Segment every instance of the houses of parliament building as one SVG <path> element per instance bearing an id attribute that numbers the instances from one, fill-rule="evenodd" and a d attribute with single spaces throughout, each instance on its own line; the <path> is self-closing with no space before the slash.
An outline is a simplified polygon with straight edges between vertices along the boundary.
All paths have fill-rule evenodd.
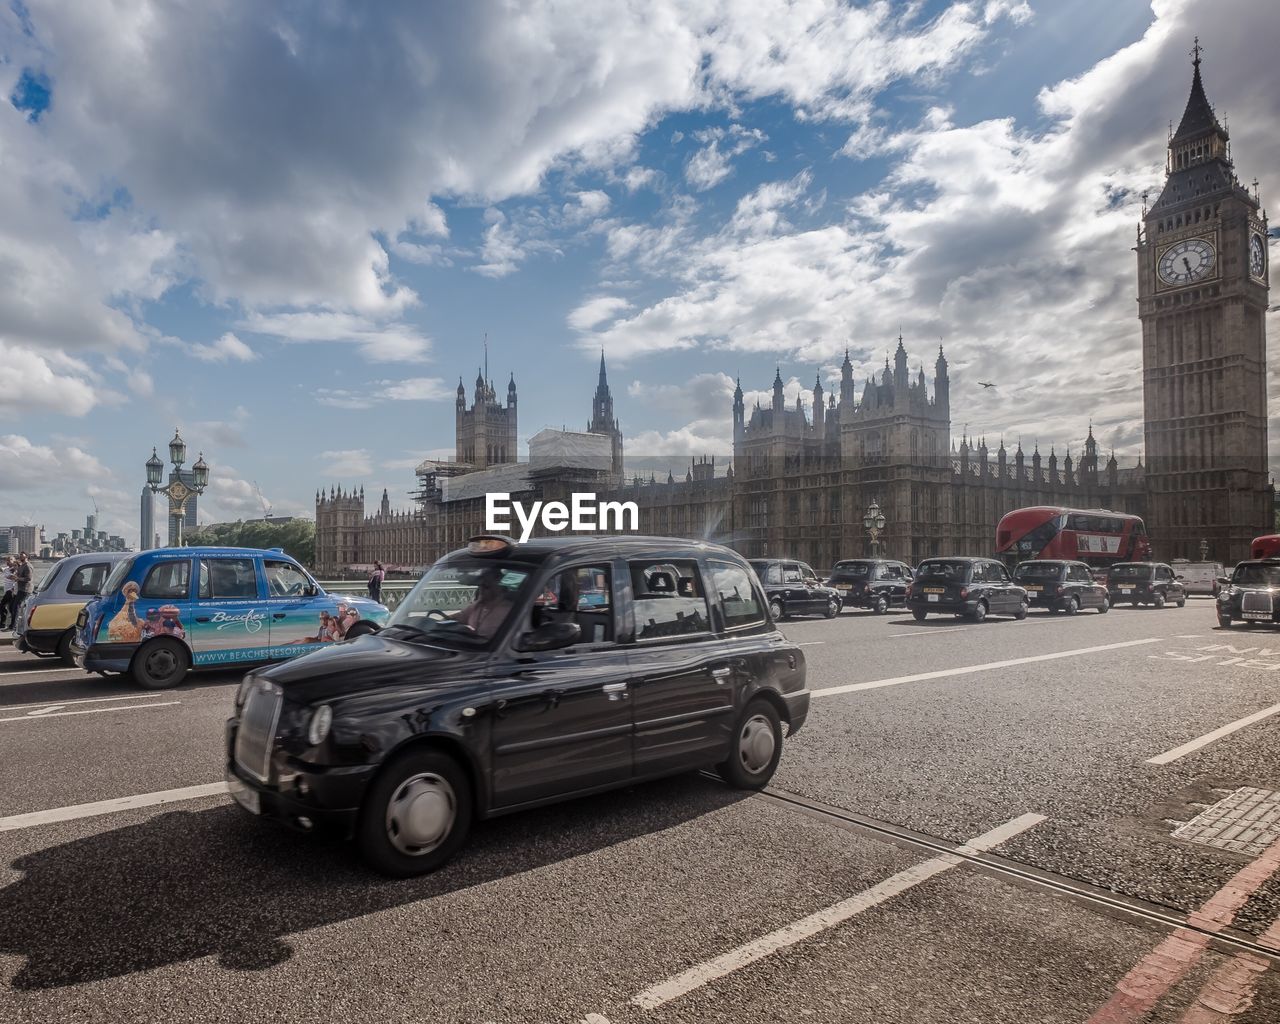
<path id="1" fill-rule="evenodd" d="M 417 571 L 484 530 L 485 493 L 500 490 L 523 502 L 567 499 L 573 491 L 594 491 L 601 500 L 636 502 L 642 533 L 706 539 L 727 544 L 749 557 L 789 555 L 824 570 L 836 560 L 870 553 L 863 511 L 876 501 L 887 520 L 878 540 L 883 554 L 911 562 L 937 554 L 991 554 L 997 523 L 1005 512 L 1030 505 L 1061 505 L 1136 513 L 1145 519 L 1156 559 L 1207 557 L 1228 563 L 1248 556 L 1251 537 L 1273 531 L 1273 494 L 1268 476 L 1265 312 L 1268 298 L 1267 224 L 1256 194 L 1242 186 L 1234 173 L 1228 136 L 1205 96 L 1197 47 L 1190 95 L 1180 124 L 1169 140 L 1165 185 L 1139 227 L 1136 249 L 1144 383 L 1144 460 L 1122 469 L 1113 454 L 1104 460 L 1090 428 L 1081 453 L 989 447 L 985 438 L 953 437 L 950 380 L 945 352 L 939 347 L 930 379 L 920 365 L 913 377 L 901 336 L 891 364 L 859 386 L 846 352 L 838 385 L 828 394 L 817 379 L 810 403 L 786 405 L 780 371 L 769 404 L 747 406 L 739 383 L 732 404 L 733 452 L 727 467 L 706 456 L 692 461 L 683 476 L 626 476 L 622 430 L 614 411 L 603 354 L 591 414 L 583 432 L 544 430 L 529 440 L 529 460 L 517 461 L 517 386 L 512 376 L 503 403 L 485 373 L 479 373 L 469 402 L 461 381 L 456 396 L 455 459 L 423 462 L 417 469 L 416 509 L 393 513 L 385 491 L 378 512 L 366 516 L 363 491 L 316 492 L 316 569 L 329 576 L 379 561 Z"/>

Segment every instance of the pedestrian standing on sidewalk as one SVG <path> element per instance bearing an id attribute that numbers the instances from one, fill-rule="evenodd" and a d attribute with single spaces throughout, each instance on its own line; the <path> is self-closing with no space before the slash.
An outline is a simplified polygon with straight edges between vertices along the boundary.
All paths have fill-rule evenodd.
<path id="1" fill-rule="evenodd" d="M 368 594 L 371 600 L 381 602 L 381 588 L 385 575 L 384 567 L 380 561 L 375 561 L 373 570 L 371 571 L 368 582 Z"/>
<path id="2" fill-rule="evenodd" d="M 15 572 L 16 562 L 12 556 L 7 556 L 3 564 L 0 568 L 0 629 L 13 628 L 16 624 L 16 576 Z"/>
<path id="3" fill-rule="evenodd" d="M 31 591 L 33 574 L 32 567 L 28 560 L 26 552 L 20 552 L 17 564 L 14 570 L 15 588 L 14 603 L 12 611 L 12 625 L 16 625 L 16 617 L 24 601 Z"/>

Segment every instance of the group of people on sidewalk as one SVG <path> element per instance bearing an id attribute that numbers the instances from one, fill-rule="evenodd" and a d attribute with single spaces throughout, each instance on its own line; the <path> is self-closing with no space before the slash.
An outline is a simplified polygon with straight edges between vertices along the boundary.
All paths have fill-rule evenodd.
<path id="1" fill-rule="evenodd" d="M 31 591 L 33 574 L 32 567 L 25 552 L 21 552 L 16 559 L 13 555 L 7 556 L 0 572 L 0 630 L 11 630 L 15 627 L 19 608 Z"/>

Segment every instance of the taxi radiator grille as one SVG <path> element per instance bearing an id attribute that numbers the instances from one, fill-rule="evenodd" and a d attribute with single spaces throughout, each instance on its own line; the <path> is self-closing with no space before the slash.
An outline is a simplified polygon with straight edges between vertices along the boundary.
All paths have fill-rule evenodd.
<path id="1" fill-rule="evenodd" d="M 1273 612 L 1272 594 L 1263 592 L 1245 592 L 1242 597 L 1242 612 L 1264 612 L 1269 615 Z"/>
<path id="2" fill-rule="evenodd" d="M 245 771 L 261 782 L 269 781 L 271 756 L 282 703 L 282 696 L 274 685 L 259 680 L 252 687 L 243 709 L 237 731 L 234 754 L 236 763 Z"/>

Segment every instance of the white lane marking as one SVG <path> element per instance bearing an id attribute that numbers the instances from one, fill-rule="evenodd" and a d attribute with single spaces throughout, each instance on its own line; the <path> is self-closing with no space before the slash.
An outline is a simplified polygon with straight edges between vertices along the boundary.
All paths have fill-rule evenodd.
<path id="1" fill-rule="evenodd" d="M 794 645 L 797 646 L 803 646 L 822 645 L 826 643 L 825 641 L 811 641 L 809 642 L 800 642 Z"/>
<path id="2" fill-rule="evenodd" d="M 847 920 L 898 895 L 963 862 L 961 858 L 951 854 L 944 854 L 913 866 L 860 893 L 703 963 L 699 964 L 636 995 L 630 1002 L 646 1010 L 652 1010 L 745 966 L 760 960 Z M 1026 814 L 971 840 L 958 849 L 966 853 L 984 852 L 1045 820 L 1045 815 Z"/>
<path id="3" fill-rule="evenodd" d="M 934 671 L 861 683 L 831 687 L 811 689 L 811 697 L 830 696 L 921 681 L 964 675 L 1027 664 L 1073 657 L 1159 642 L 1163 638 L 1155 637 L 1039 655 L 969 666 Z"/>
<path id="4" fill-rule="evenodd" d="M 25 715 L 19 716 L 0 718 L 0 723 L 37 720 L 60 717 L 108 712 L 125 712 L 143 708 L 151 708 L 178 705 L 182 701 L 169 701 L 143 704 L 121 705 L 113 707 L 96 708 L 71 711 L 54 710 L 59 706 L 55 706 L 45 709 L 29 712 Z"/>
<path id="5" fill-rule="evenodd" d="M 42 708 L 54 705 L 66 706 L 113 701 L 138 700 L 148 699 L 154 695 L 150 693 L 138 693 L 136 694 L 95 698 L 76 699 L 60 701 L 51 701 L 14 705 L 0 705 L 0 712 L 7 712 L 32 708 Z"/>
<path id="6" fill-rule="evenodd" d="M 23 829 L 40 825 L 102 815 L 132 809 L 225 794 L 228 790 L 225 782 L 207 784 L 137 795 L 63 807 L 0 818 L 0 832 Z"/>
<path id="7" fill-rule="evenodd" d="M 1192 639 L 1193 638 L 1202 638 L 1203 635 L 1195 634 L 1179 634 L 1174 636 L 1174 638 Z"/>
<path id="8" fill-rule="evenodd" d="M 937 635 L 957 631 L 963 631 L 971 627 L 947 627 L 945 628 L 936 628 L 897 634 L 889 634 L 887 638 L 893 638 L 926 635 Z"/>
<path id="9" fill-rule="evenodd" d="M 1231 723 L 1154 757 L 1147 759 L 1146 763 L 1160 765 L 1168 764 L 1236 731 L 1276 714 L 1280 712 L 1280 703 Z"/>

